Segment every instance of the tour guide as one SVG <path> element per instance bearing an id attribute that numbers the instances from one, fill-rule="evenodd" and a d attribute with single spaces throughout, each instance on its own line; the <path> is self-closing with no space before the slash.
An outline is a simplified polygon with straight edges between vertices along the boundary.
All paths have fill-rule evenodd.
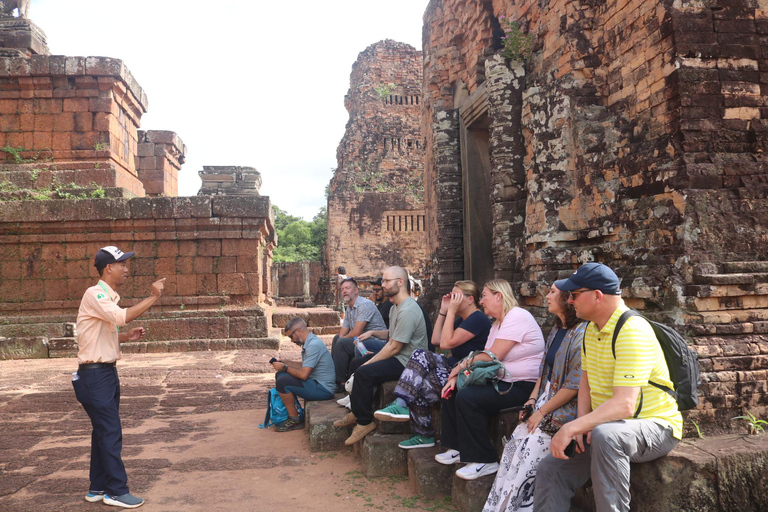
<path id="1" fill-rule="evenodd" d="M 143 327 L 135 327 L 124 333 L 118 333 L 118 326 L 124 326 L 137 318 L 151 307 L 163 293 L 165 277 L 151 284 L 151 295 L 132 307 L 123 309 L 117 306 L 120 296 L 114 291 L 128 279 L 127 260 L 133 256 L 134 252 L 125 253 L 113 246 L 103 247 L 96 255 L 94 265 L 99 272 L 100 280 L 96 285 L 87 289 L 82 299 L 77 318 L 78 347 L 78 370 L 73 377 L 73 386 L 77 398 L 91 419 L 92 427 L 90 474 L 90 488 L 85 497 L 86 501 L 93 502 L 102 501 L 107 504 L 127 508 L 137 508 L 143 504 L 144 500 L 129 493 L 125 469 L 121 458 L 122 434 L 119 412 L 120 390 L 115 361 L 121 357 L 119 342 L 135 341 L 141 338 L 145 332 Z"/>

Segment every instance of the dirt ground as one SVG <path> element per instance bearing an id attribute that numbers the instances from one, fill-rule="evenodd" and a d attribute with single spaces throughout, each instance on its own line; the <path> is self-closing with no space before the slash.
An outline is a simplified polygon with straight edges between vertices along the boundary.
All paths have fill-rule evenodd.
<path id="1" fill-rule="evenodd" d="M 126 355 L 118 364 L 122 386 L 121 413 L 124 433 L 123 451 L 131 492 L 147 500 L 141 511 L 211 511 L 452 510 L 450 503 L 426 501 L 414 496 L 405 477 L 396 477 L 368 480 L 360 474 L 360 463 L 350 451 L 310 454 L 305 431 L 282 433 L 257 427 L 264 419 L 266 395 L 274 380 L 267 362 L 273 351 L 235 351 Z M 119 510 L 100 503 L 86 503 L 83 498 L 88 488 L 90 421 L 75 397 L 70 381 L 77 362 L 72 359 L 0 361 L 0 512 Z"/>

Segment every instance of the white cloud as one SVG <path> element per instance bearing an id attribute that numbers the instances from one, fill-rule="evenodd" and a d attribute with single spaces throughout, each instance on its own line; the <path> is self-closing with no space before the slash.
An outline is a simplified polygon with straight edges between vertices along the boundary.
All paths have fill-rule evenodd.
<path id="1" fill-rule="evenodd" d="M 200 186 L 197 172 L 204 165 L 238 165 L 256 167 L 263 177 L 261 192 L 289 213 L 310 219 L 325 202 L 324 191 L 336 164 L 336 149 L 349 118 L 342 101 L 348 89 L 351 66 L 366 47 L 382 39 L 394 39 L 421 48 L 422 17 L 428 0 L 390 0 L 386 2 L 297 0 L 290 2 L 239 0 L 123 0 L 32 0 L 30 18 L 47 34 L 50 53 L 60 55 L 108 56 L 123 60 L 149 96 L 149 110 L 142 120 L 142 130 L 175 130 L 188 147 L 187 161 L 180 174 L 179 195 L 195 195 Z"/>

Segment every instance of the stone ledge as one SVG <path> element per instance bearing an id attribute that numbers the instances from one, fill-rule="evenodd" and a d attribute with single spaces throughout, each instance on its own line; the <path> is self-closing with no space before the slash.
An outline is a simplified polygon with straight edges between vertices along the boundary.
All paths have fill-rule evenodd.
<path id="1" fill-rule="evenodd" d="M 729 435 L 699 439 L 685 439 L 669 455 L 651 462 L 631 465 L 631 482 L 632 510 L 639 512 L 685 512 L 694 510 L 698 512 L 734 512 L 766 510 L 768 502 L 765 468 L 768 463 L 768 436 Z M 572 504 L 585 512 L 591 512 L 595 509 L 591 486 L 579 491 Z"/>

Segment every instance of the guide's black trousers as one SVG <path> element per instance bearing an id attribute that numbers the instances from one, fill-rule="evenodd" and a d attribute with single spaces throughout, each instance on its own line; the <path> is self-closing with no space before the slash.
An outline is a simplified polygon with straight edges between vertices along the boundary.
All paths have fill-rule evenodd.
<path id="1" fill-rule="evenodd" d="M 111 496 L 119 496 L 129 492 L 125 468 L 121 458 L 122 440 L 122 432 L 119 414 L 120 386 L 116 365 L 94 368 L 78 369 L 78 379 L 72 382 L 76 396 L 90 418 L 93 427 L 91 443 L 90 482 L 90 491 L 105 491 Z"/>

